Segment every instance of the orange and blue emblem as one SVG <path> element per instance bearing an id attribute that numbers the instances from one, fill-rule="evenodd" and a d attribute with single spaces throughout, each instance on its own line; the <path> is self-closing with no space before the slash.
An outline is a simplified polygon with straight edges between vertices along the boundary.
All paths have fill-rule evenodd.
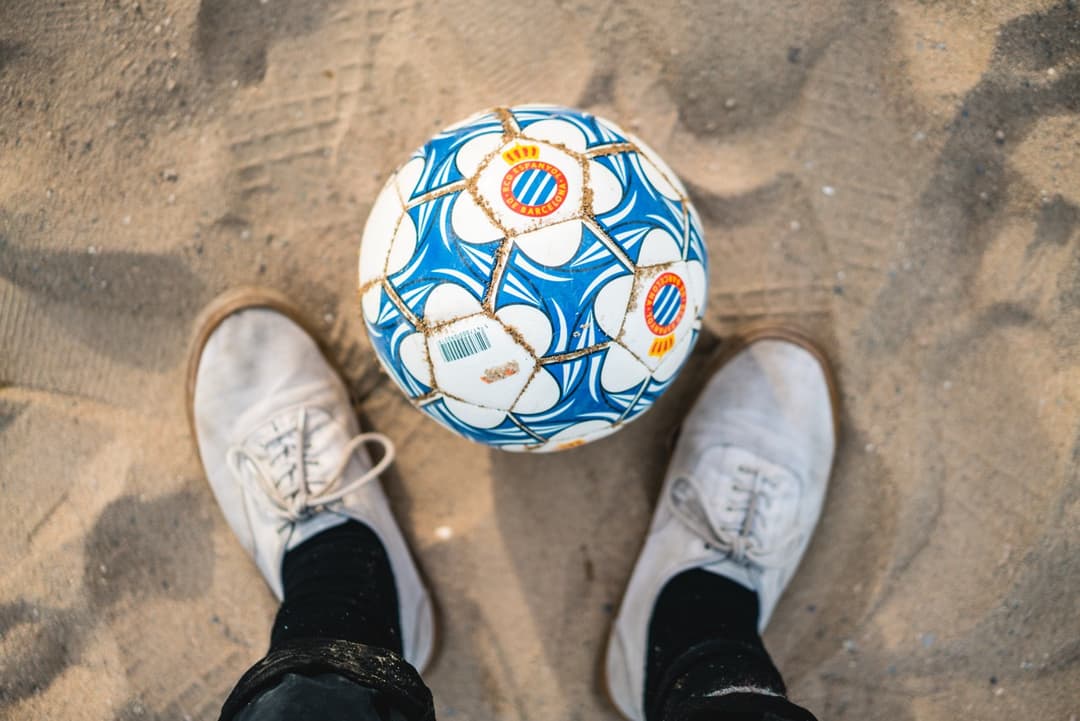
<path id="1" fill-rule="evenodd" d="M 649 355 L 655 357 L 662 357 L 674 347 L 675 341 L 674 332 L 685 313 L 687 302 L 687 294 L 684 280 L 674 272 L 664 272 L 654 281 L 646 296 L 644 306 L 645 321 L 650 331 L 657 337 L 650 346 Z"/>
<path id="2" fill-rule="evenodd" d="M 503 202 L 513 211 L 521 215 L 532 217 L 545 217 L 556 211 L 567 198 L 568 184 L 565 174 L 558 168 L 550 163 L 539 160 L 539 148 L 534 145 L 517 145 L 502 153 L 503 159 L 511 166 L 503 178 L 500 189 Z"/>

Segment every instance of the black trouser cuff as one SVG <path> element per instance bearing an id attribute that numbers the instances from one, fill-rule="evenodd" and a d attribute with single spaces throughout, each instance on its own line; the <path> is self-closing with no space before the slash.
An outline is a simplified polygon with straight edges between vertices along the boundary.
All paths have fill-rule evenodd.
<path id="1" fill-rule="evenodd" d="M 782 698 L 786 691 L 782 678 L 759 642 L 755 644 L 739 641 L 712 640 L 695 645 L 678 657 L 667 670 L 657 687 L 654 698 L 647 699 L 646 718 L 655 721 L 662 719 L 666 721 L 689 719 L 686 709 L 695 708 L 698 701 L 724 698 L 713 694 L 735 688 L 752 688 L 776 695 L 763 698 Z"/>
<path id="2" fill-rule="evenodd" d="M 259 694 L 275 685 L 285 674 L 292 673 L 307 676 L 313 676 L 330 673 L 339 675 L 375 691 L 410 721 L 434 721 L 435 716 L 432 696 L 419 674 L 401 655 L 389 650 L 348 641 L 316 638 L 290 641 L 271 651 L 244 674 L 224 704 L 219 721 L 229 721 Z"/>
<path id="3" fill-rule="evenodd" d="M 712 696 L 690 699 L 685 705 L 681 706 L 669 717 L 669 721 L 749 721 L 817 721 L 809 711 L 780 696 L 769 696 L 753 693 L 734 693 L 723 696 Z"/>
<path id="4" fill-rule="evenodd" d="M 728 695 L 697 698 L 688 701 L 668 717 L 667 721 L 816 721 L 815 717 L 808 711 L 781 697 L 750 693 L 733 693 Z"/>

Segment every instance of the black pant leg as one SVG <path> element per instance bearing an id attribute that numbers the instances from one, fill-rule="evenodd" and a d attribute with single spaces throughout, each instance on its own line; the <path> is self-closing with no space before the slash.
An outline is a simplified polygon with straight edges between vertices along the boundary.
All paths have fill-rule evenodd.
<path id="1" fill-rule="evenodd" d="M 725 696 L 704 698 L 686 703 L 664 721 L 817 721 L 811 713 L 783 698 L 752 693 L 737 693 Z"/>
<path id="2" fill-rule="evenodd" d="M 435 721 L 431 694 L 418 673 L 401 655 L 401 636 L 395 583 L 387 554 L 373 531 L 361 523 L 350 521 L 314 536 L 286 554 L 283 564 L 284 601 L 276 617 L 268 654 L 244 674 L 223 706 L 220 721 L 276 721 L 287 718 L 301 720 L 307 717 L 294 715 L 297 708 L 323 709 L 323 713 L 310 716 L 327 721 Z"/>
<path id="3" fill-rule="evenodd" d="M 306 676 L 289 673 L 279 679 L 276 685 L 261 693 L 232 718 L 236 721 L 409 721 L 395 708 L 386 706 L 377 692 L 337 674 L 327 674 L 316 676 Z"/>
<path id="4" fill-rule="evenodd" d="M 759 605 L 756 593 L 731 580 L 700 569 L 694 569 L 679 574 L 670 580 L 659 596 L 650 621 L 646 682 L 646 718 L 650 721 L 814 721 L 813 715 L 785 699 L 786 689 L 781 676 L 768 654 L 757 630 Z"/>

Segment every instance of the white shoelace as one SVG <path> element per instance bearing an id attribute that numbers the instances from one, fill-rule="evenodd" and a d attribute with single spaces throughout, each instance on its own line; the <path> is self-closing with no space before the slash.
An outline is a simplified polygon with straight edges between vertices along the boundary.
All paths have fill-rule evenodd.
<path id="1" fill-rule="evenodd" d="M 770 537 L 771 512 L 779 482 L 760 469 L 740 462 L 735 473 L 722 475 L 731 488 L 725 508 L 710 509 L 706 496 L 696 479 L 681 476 L 674 480 L 667 501 L 675 516 L 711 549 L 740 564 L 764 568 L 780 565 L 785 558 L 789 546 L 798 542 L 800 536 L 796 527 L 774 538 Z"/>
<path id="2" fill-rule="evenodd" d="M 283 519 L 292 522 L 299 521 L 311 513 L 336 502 L 378 477 L 394 460 L 395 448 L 391 440 L 378 432 L 359 433 L 345 444 L 336 467 L 324 478 L 317 479 L 321 487 L 313 491 L 309 482 L 307 467 L 311 462 L 305 455 L 309 448 L 308 409 L 303 407 L 297 411 L 295 426 L 290 426 L 258 444 L 254 451 L 245 444 L 230 446 L 225 460 L 239 482 L 252 478 Z M 377 464 L 355 479 L 342 486 L 342 477 L 356 450 L 365 443 L 376 443 L 383 447 L 383 456 Z M 291 457 L 285 438 L 295 434 L 295 452 Z M 282 459 L 276 476 L 271 466 Z M 274 455 L 279 448 L 283 451 Z"/>

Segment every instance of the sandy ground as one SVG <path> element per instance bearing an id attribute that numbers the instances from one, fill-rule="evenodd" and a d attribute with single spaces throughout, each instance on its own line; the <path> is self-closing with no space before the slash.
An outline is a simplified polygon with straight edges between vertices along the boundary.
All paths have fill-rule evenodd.
<path id="1" fill-rule="evenodd" d="M 843 394 L 843 436 L 823 523 L 765 638 L 797 699 L 823 718 L 902 721 L 1017 718 L 1075 721 L 1080 711 L 1080 12 L 1075 2 L 818 0 L 806 3 L 537 0 L 533 4 L 372 0 L 4 0 L 0 5 L 0 530 L 0 717 L 15 719 L 212 719 L 235 678 L 264 651 L 275 603 L 217 511 L 186 429 L 181 388 L 186 340 L 195 315 L 217 292 L 242 283 L 263 283 L 293 295 L 321 325 L 371 421 L 399 442 L 401 459 L 386 484 L 443 608 L 443 652 L 428 675 L 441 719 L 615 719 L 599 685 L 599 655 L 659 489 L 666 443 L 712 349 L 743 323 L 765 319 L 799 323 L 820 339 L 837 363 Z M 473 447 L 422 418 L 378 372 L 358 318 L 354 273 L 360 230 L 382 179 L 434 130 L 486 106 L 545 100 L 587 108 L 633 128 L 659 150 L 686 181 L 705 221 L 712 256 L 707 331 L 677 387 L 639 422 L 609 440 L 557 456 L 525 458 Z"/>

